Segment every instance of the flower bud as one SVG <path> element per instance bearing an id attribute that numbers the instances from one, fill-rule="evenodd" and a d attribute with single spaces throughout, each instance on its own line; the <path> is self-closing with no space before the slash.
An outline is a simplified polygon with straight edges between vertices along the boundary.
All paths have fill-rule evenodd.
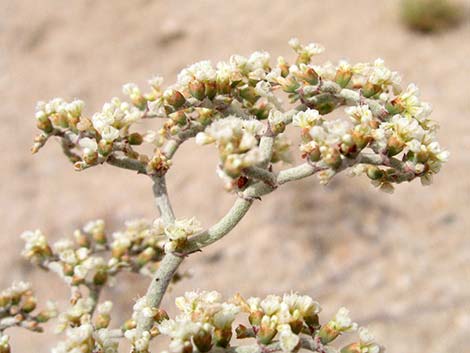
<path id="1" fill-rule="evenodd" d="M 375 95 L 380 92 L 381 89 L 380 86 L 367 82 L 362 88 L 361 92 L 364 97 L 369 98 Z"/>
<path id="2" fill-rule="evenodd" d="M 29 313 L 33 311 L 36 308 L 37 302 L 36 298 L 32 296 L 27 296 L 24 300 L 22 305 L 21 310 L 25 312 L 25 313 Z"/>
<path id="3" fill-rule="evenodd" d="M 319 319 L 318 314 L 314 314 L 304 317 L 304 320 L 307 325 L 311 328 L 317 329 L 320 327 L 319 323 Z"/>
<path id="4" fill-rule="evenodd" d="M 143 141 L 143 138 L 141 134 L 137 133 L 133 133 L 128 136 L 128 140 L 129 144 L 134 145 L 141 145 Z"/>
<path id="5" fill-rule="evenodd" d="M 335 82 L 339 84 L 342 88 L 346 87 L 350 81 L 353 75 L 352 70 L 350 69 L 343 69 L 339 68 L 337 72 L 335 78 Z"/>
<path id="6" fill-rule="evenodd" d="M 109 325 L 111 319 L 109 314 L 98 314 L 95 320 L 95 327 L 97 330 L 100 329 L 107 328 Z"/>
<path id="7" fill-rule="evenodd" d="M 218 347 L 222 347 L 224 348 L 228 347 L 229 344 L 232 336 L 232 332 L 231 327 L 226 327 L 228 328 L 216 328 L 214 331 L 214 336 L 215 342 Z"/>
<path id="8" fill-rule="evenodd" d="M 107 282 L 108 276 L 107 268 L 103 266 L 96 271 L 96 272 L 93 278 L 93 283 L 100 286 L 105 284 Z"/>
<path id="9" fill-rule="evenodd" d="M 51 122 L 47 116 L 43 116 L 37 120 L 37 127 L 41 130 L 45 132 L 47 134 L 51 133 L 53 131 L 53 127 Z"/>
<path id="10" fill-rule="evenodd" d="M 356 342 L 357 343 L 352 343 L 344 347 L 340 350 L 340 353 L 362 353 L 362 351 L 360 343 Z"/>
<path id="11" fill-rule="evenodd" d="M 340 331 L 339 331 L 334 328 L 334 324 L 330 321 L 329 323 L 321 327 L 319 334 L 320 339 L 321 343 L 325 345 L 331 342 L 337 338 L 340 334 Z"/>
<path id="12" fill-rule="evenodd" d="M 257 95 L 254 87 L 248 86 L 243 87 L 245 88 L 240 89 L 239 94 L 240 92 L 240 96 L 249 102 L 254 104 L 258 98 L 258 95 Z"/>
<path id="13" fill-rule="evenodd" d="M 98 151 L 100 155 L 105 156 L 109 155 L 112 152 L 113 144 L 112 142 L 101 139 L 98 144 Z"/>
<path id="14" fill-rule="evenodd" d="M 367 176 L 372 180 L 379 180 L 384 177 L 384 172 L 379 168 L 375 166 L 371 166 L 367 168 Z"/>
<path id="15" fill-rule="evenodd" d="M 387 154 L 390 158 L 391 157 L 401 152 L 405 146 L 405 143 L 403 142 L 398 138 L 394 136 L 391 136 L 388 141 L 387 144 Z"/>
<path id="16" fill-rule="evenodd" d="M 303 327 L 303 321 L 301 320 L 293 320 L 295 321 L 291 321 L 289 324 L 291 328 L 291 331 L 295 334 L 299 334 L 301 331 Z"/>
<path id="17" fill-rule="evenodd" d="M 165 93 L 165 99 L 167 103 L 177 109 L 183 105 L 185 104 L 186 100 L 184 96 L 179 91 L 175 90 L 170 90 L 166 92 Z"/>
<path id="18" fill-rule="evenodd" d="M 249 315 L 249 321 L 252 326 L 259 326 L 261 323 L 264 314 L 262 311 L 258 310 L 253 312 Z"/>
<path id="19" fill-rule="evenodd" d="M 188 122 L 188 119 L 185 113 L 185 112 L 180 110 L 171 114 L 169 114 L 169 118 L 177 124 L 181 126 L 185 126 Z"/>
<path id="20" fill-rule="evenodd" d="M 307 67 L 304 71 L 298 74 L 297 76 L 305 81 L 311 85 L 317 85 L 319 81 L 319 76 L 316 71 L 312 68 L 311 67 Z"/>
<path id="21" fill-rule="evenodd" d="M 156 313 L 154 316 L 154 321 L 157 323 L 159 323 L 165 320 L 168 320 L 169 318 L 169 317 L 166 311 L 162 309 L 158 308 L 157 310 L 156 308 Z"/>
<path id="22" fill-rule="evenodd" d="M 261 326 L 259 332 L 258 330 L 257 337 L 259 342 L 265 345 L 271 343 L 272 339 L 276 336 L 277 332 L 276 328 L 274 328 L 267 326 Z"/>
<path id="23" fill-rule="evenodd" d="M 193 336 L 193 341 L 199 352 L 204 353 L 209 351 L 212 347 L 212 337 L 211 333 L 204 330 L 200 330 L 198 333 Z"/>
<path id="24" fill-rule="evenodd" d="M 217 86 L 215 81 L 209 81 L 205 83 L 205 94 L 209 99 L 213 99 L 216 96 L 217 92 Z"/>
<path id="25" fill-rule="evenodd" d="M 122 328 L 124 332 L 125 331 L 131 330 L 133 329 L 137 326 L 135 320 L 131 319 L 125 321 Z"/>
<path id="26" fill-rule="evenodd" d="M 241 339 L 245 338 L 252 337 L 252 331 L 250 330 L 245 326 L 241 324 L 237 326 L 236 331 L 235 329 L 237 339 Z"/>
<path id="27" fill-rule="evenodd" d="M 203 100 L 205 98 L 206 94 L 206 88 L 203 82 L 202 82 L 198 80 L 193 80 L 189 82 L 188 87 L 189 93 L 195 98 L 199 100 Z"/>

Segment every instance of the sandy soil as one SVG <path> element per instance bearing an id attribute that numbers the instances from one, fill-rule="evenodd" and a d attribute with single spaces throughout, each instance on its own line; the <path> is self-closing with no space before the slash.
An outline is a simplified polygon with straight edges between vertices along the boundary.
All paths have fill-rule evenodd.
<path id="1" fill-rule="evenodd" d="M 0 259 L 1 286 L 23 277 L 33 281 L 41 299 L 57 298 L 66 291 L 60 283 L 32 269 L 18 255 L 22 245 L 18 235 L 24 230 L 39 227 L 56 239 L 88 220 L 99 216 L 118 228 L 127 217 L 155 218 L 149 180 L 107 166 L 76 174 L 61 153 L 57 145 L 52 143 L 34 158 L 28 152 L 35 130 L 33 117 L 35 101 L 56 96 L 83 98 L 90 113 L 99 109 L 104 101 L 119 93 L 122 83 L 132 81 L 142 84 L 154 74 L 162 74 L 171 82 L 179 70 L 188 64 L 204 58 L 223 59 L 234 53 L 246 54 L 259 49 L 269 50 L 274 55 L 290 55 L 286 41 L 293 36 L 322 43 L 327 49 L 324 60 L 368 61 L 378 57 L 403 74 L 405 81 L 416 82 L 422 90 L 422 96 L 434 105 L 434 118 L 442 124 L 440 140 L 452 153 L 450 161 L 431 187 L 423 188 L 417 183 L 400 186 L 393 196 L 377 192 L 364 180 L 341 177 L 325 189 L 313 179 L 286 186 L 260 201 L 232 234 L 203 253 L 192 256 L 183 266 L 194 276 L 178 285 L 165 300 L 164 307 L 171 307 L 172 297 L 190 288 L 215 289 L 229 295 L 238 291 L 247 296 L 294 290 L 314 296 L 322 303 L 326 317 L 342 305 L 348 306 L 359 322 L 368 325 L 390 352 L 469 353 L 470 311 L 470 135 L 470 23 L 466 23 L 456 30 L 432 37 L 413 34 L 402 27 L 396 14 L 396 1 L 355 0 L 303 1 L 125 1 L 0 0 L 0 210 L 2 255 Z M 178 216 L 196 216 L 208 227 L 230 207 L 234 197 L 221 192 L 221 184 L 214 173 L 215 157 L 188 145 L 177 157 L 169 176 L 169 186 Z M 122 317 L 128 315 L 133 298 L 144 291 L 145 283 L 132 276 L 105 294 L 118 302 Z M 52 337 L 17 332 L 12 340 L 17 352 L 47 352 L 53 343 Z"/>

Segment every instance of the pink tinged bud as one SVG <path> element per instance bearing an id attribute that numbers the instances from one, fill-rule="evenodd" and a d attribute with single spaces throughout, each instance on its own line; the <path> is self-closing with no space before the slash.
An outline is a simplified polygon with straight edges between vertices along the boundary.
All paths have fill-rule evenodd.
<path id="1" fill-rule="evenodd" d="M 188 119 L 184 111 L 178 111 L 169 115 L 169 118 L 173 121 L 178 125 L 183 126 L 187 125 L 188 121 Z"/>
<path id="2" fill-rule="evenodd" d="M 253 337 L 253 331 L 245 326 L 240 324 L 235 330 L 237 339 L 241 339 L 251 337 Z"/>
<path id="3" fill-rule="evenodd" d="M 339 69 L 336 74 L 335 78 L 335 82 L 339 84 L 342 88 L 346 87 L 350 81 L 353 75 L 352 71 L 349 69 L 345 70 L 343 69 Z"/>
<path id="4" fill-rule="evenodd" d="M 265 345 L 269 344 L 277 334 L 277 330 L 268 326 L 261 326 L 260 329 L 257 334 L 257 338 L 259 342 Z"/>
<path id="5" fill-rule="evenodd" d="M 340 350 L 340 353 L 362 353 L 362 351 L 360 343 L 352 343 L 344 347 Z"/>
<path id="6" fill-rule="evenodd" d="M 248 319 L 249 319 L 250 324 L 253 326 L 259 326 L 261 323 L 264 313 L 261 311 L 255 311 L 250 314 Z"/>
<path id="7" fill-rule="evenodd" d="M 197 334 L 193 336 L 193 341 L 199 352 L 204 353 L 210 351 L 212 347 L 212 337 L 211 333 L 203 330 L 200 330 Z"/>
<path id="8" fill-rule="evenodd" d="M 340 334 L 340 331 L 336 330 L 331 322 L 329 322 L 329 323 L 321 327 L 319 334 L 320 339 L 321 343 L 325 345 L 331 342 L 337 338 Z"/>
<path id="9" fill-rule="evenodd" d="M 399 153 L 404 149 L 405 145 L 405 143 L 403 142 L 398 138 L 394 136 L 391 136 L 388 141 L 387 144 L 387 155 L 390 157 L 395 155 Z"/>
<path id="10" fill-rule="evenodd" d="M 53 131 L 53 127 L 51 122 L 47 116 L 43 116 L 37 120 L 37 127 L 41 130 L 45 132 L 47 134 L 51 133 Z"/>
<path id="11" fill-rule="evenodd" d="M 105 156 L 109 155 L 112 152 L 113 144 L 112 142 L 108 141 L 102 139 L 98 144 L 98 151 L 100 155 Z"/>
<path id="12" fill-rule="evenodd" d="M 379 93 L 381 90 L 380 86 L 367 82 L 362 88 L 361 92 L 364 97 L 369 98 Z"/>
<path id="13" fill-rule="evenodd" d="M 217 85 L 215 81 L 210 81 L 205 83 L 205 94 L 209 99 L 213 99 L 216 96 L 217 92 Z"/>
<path id="14" fill-rule="evenodd" d="M 188 85 L 188 89 L 190 94 L 195 98 L 199 100 L 203 100 L 205 98 L 206 94 L 206 88 L 203 82 L 196 80 L 192 80 Z"/>
<path id="15" fill-rule="evenodd" d="M 170 93 L 165 95 L 166 101 L 168 104 L 172 106 L 176 109 L 181 107 L 181 106 L 185 104 L 186 100 L 183 95 L 179 91 L 175 90 L 172 90 Z"/>

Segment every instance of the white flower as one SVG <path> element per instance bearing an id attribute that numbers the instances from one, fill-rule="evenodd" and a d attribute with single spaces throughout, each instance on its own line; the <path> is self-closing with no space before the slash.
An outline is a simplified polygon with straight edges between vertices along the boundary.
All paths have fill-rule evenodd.
<path id="1" fill-rule="evenodd" d="M 183 86 L 188 84 L 195 79 L 203 82 L 210 81 L 214 81 L 216 78 L 216 72 L 212 65 L 211 61 L 205 60 L 206 61 L 201 61 L 194 64 L 182 70 L 178 75 L 177 79 L 179 84 Z"/>
<path id="2" fill-rule="evenodd" d="M 297 126 L 302 128 L 303 129 L 309 129 L 316 125 L 319 121 L 321 117 L 318 111 L 314 109 L 308 109 L 305 111 L 300 111 L 294 115 L 293 120 L 294 127 L 295 126 Z"/>
<path id="3" fill-rule="evenodd" d="M 155 76 L 148 80 L 149 85 L 153 87 L 154 88 L 160 88 L 164 81 L 163 77 L 159 76 Z"/>
<path id="4" fill-rule="evenodd" d="M 111 312 L 113 305 L 114 304 L 110 301 L 105 301 L 97 306 L 97 312 L 100 314 L 108 314 Z"/>
<path id="5" fill-rule="evenodd" d="M 273 315 L 279 310 L 281 302 L 281 298 L 279 296 L 273 295 L 268 295 L 266 298 L 261 301 L 260 306 L 262 310 L 263 310 L 265 314 L 270 316 Z"/>
<path id="6" fill-rule="evenodd" d="M 346 331 L 353 331 L 357 329 L 357 324 L 353 322 L 349 316 L 349 312 L 350 311 L 343 307 L 339 309 L 334 318 L 334 325 L 337 330 L 345 332 Z"/>
<path id="7" fill-rule="evenodd" d="M 118 138 L 120 133 L 119 134 L 119 130 L 111 126 L 104 126 L 100 131 L 101 136 L 104 140 L 108 142 L 112 142 Z"/>
<path id="8" fill-rule="evenodd" d="M 218 328 L 225 328 L 230 327 L 233 322 L 234 321 L 237 314 L 239 313 L 240 309 L 239 307 L 233 304 L 222 303 L 222 305 L 221 310 L 216 313 L 213 317 L 214 326 Z"/>
<path id="9" fill-rule="evenodd" d="M 297 346 L 298 345 L 300 340 L 299 336 L 293 333 L 289 330 L 283 330 L 280 332 L 279 339 L 280 347 L 282 351 L 288 353 L 288 352 L 292 352 Z"/>

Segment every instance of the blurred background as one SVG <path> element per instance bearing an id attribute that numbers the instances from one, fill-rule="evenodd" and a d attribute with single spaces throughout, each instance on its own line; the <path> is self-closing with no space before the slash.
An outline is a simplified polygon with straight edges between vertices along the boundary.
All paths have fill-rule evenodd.
<path id="1" fill-rule="evenodd" d="M 200 59 L 223 60 L 236 53 L 247 55 L 256 50 L 269 50 L 274 61 L 278 54 L 293 59 L 287 40 L 296 35 L 303 43 L 314 41 L 323 44 L 327 50 L 318 61 L 346 59 L 357 63 L 381 57 L 390 68 L 402 73 L 404 83 L 415 82 L 421 89 L 423 99 L 434 104 L 433 118 L 442 124 L 439 139 L 452 156 L 430 188 L 415 182 L 398 186 L 394 196 L 378 192 L 365 178 L 338 177 L 325 188 L 314 178 L 287 185 L 256 203 L 250 213 L 231 234 L 201 254 L 192 255 L 182 266 L 192 276 L 173 287 L 162 305 L 172 311 L 174 296 L 190 289 L 214 289 L 230 296 L 238 291 L 245 296 L 296 291 L 315 297 L 322 304 L 324 321 L 343 305 L 349 308 L 357 322 L 370 327 L 389 352 L 469 353 L 470 349 L 470 94 L 470 24 L 466 13 L 470 1 L 461 1 L 457 11 L 437 11 L 438 21 L 396 0 L 244 1 L 58 0 L 0 0 L 0 215 L 1 229 L 0 283 L 3 289 L 14 280 L 24 279 L 34 282 L 40 300 L 65 298 L 67 290 L 59 279 L 30 267 L 19 255 L 23 244 L 19 237 L 24 230 L 40 228 L 53 239 L 67 235 L 90 219 L 103 218 L 112 229 L 119 229 L 127 218 L 156 218 L 149 179 L 107 166 L 76 173 L 55 143 L 50 143 L 34 158 L 29 151 L 35 132 L 34 103 L 57 96 L 84 99 L 89 114 L 100 109 L 103 103 L 121 92 L 121 85 L 131 81 L 144 86 L 147 79 L 158 73 L 171 85 L 180 69 Z M 177 155 L 167 178 L 177 217 L 197 216 L 207 228 L 229 209 L 235 196 L 222 192 L 222 184 L 215 174 L 216 156 L 189 142 Z M 132 276 L 125 277 L 104 295 L 116 301 L 117 319 L 129 317 L 133 300 L 144 293 L 148 281 Z M 48 352 L 58 337 L 13 331 L 12 344 L 16 352 Z"/>

